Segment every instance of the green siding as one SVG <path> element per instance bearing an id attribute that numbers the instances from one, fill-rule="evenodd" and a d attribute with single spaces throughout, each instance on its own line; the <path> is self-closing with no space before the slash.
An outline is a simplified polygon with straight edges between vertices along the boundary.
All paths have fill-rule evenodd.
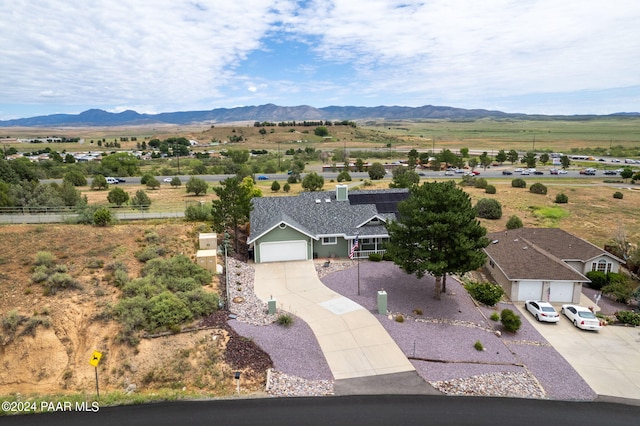
<path id="1" fill-rule="evenodd" d="M 337 243 L 333 245 L 323 245 L 321 239 L 313 242 L 313 251 L 319 258 L 338 257 L 348 257 L 349 251 L 349 245 L 348 241 L 343 238 L 337 237 Z"/>
<path id="2" fill-rule="evenodd" d="M 312 258 L 311 246 L 310 242 L 311 238 L 304 234 L 288 226 L 284 228 L 277 227 L 255 241 L 254 246 L 254 257 L 256 262 L 260 263 L 260 243 L 267 242 L 293 241 L 298 240 L 303 240 L 307 242 L 308 251 L 307 256 L 308 260 Z M 313 242 L 315 245 L 316 241 Z"/>

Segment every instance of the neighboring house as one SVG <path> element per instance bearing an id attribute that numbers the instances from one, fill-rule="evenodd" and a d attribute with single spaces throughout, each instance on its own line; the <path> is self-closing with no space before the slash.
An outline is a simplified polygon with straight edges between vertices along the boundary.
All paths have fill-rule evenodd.
<path id="1" fill-rule="evenodd" d="M 250 235 L 247 242 L 254 253 L 254 258 L 257 263 L 278 261 L 303 260 L 314 258 L 348 258 L 357 234 L 359 247 L 353 258 L 367 258 L 370 253 L 384 253 L 384 244 L 389 238 L 385 225 L 388 220 L 396 218 L 398 202 L 408 198 L 408 189 L 399 189 L 360 191 L 349 191 L 347 185 L 337 185 L 335 191 L 305 192 L 295 196 L 258 197 L 253 199 L 253 209 L 250 220 Z"/>
<path id="2" fill-rule="evenodd" d="M 488 256 L 486 268 L 493 277 L 503 288 L 512 301 L 522 301 L 530 299 L 554 302 L 566 302 L 579 303 L 583 284 L 590 280 L 584 275 L 590 271 L 617 272 L 624 261 L 588 242 L 557 228 L 520 228 L 488 234 L 491 244 L 484 249 Z"/>

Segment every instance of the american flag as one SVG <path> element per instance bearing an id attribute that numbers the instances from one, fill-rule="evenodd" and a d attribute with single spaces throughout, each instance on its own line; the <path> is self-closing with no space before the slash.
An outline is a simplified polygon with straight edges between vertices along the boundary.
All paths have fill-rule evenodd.
<path id="1" fill-rule="evenodd" d="M 356 238 L 354 240 L 353 245 L 350 252 L 349 257 L 351 259 L 353 259 L 355 252 L 358 249 L 359 245 L 358 240 L 358 236 L 356 236 Z"/>

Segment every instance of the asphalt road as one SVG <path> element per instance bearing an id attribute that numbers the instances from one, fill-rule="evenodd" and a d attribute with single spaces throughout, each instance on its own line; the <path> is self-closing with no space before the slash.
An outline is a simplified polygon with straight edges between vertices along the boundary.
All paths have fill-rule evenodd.
<path id="1" fill-rule="evenodd" d="M 100 408 L 98 412 L 60 412 L 22 416 L 8 416 L 0 419 L 2 425 L 25 425 L 29 424 L 70 426 L 129 425 L 319 425 L 404 425 L 423 424 L 446 425 L 481 425 L 514 424 L 526 425 L 544 423 L 587 426 L 592 425 L 637 425 L 640 420 L 640 407 L 606 402 L 576 402 L 507 398 L 395 395 L 333 397 L 245 399 L 177 402 Z"/>

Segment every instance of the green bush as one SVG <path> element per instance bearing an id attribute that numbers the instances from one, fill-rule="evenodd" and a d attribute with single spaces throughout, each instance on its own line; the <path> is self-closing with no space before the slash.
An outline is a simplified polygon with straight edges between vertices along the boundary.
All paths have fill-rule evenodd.
<path id="1" fill-rule="evenodd" d="M 483 351 L 484 349 L 483 345 L 479 340 L 474 343 L 474 348 L 478 351 Z"/>
<path id="2" fill-rule="evenodd" d="M 148 209 L 151 204 L 151 200 L 150 199 L 144 190 L 138 190 L 130 201 L 130 205 L 141 210 Z"/>
<path id="3" fill-rule="evenodd" d="M 613 198 L 619 199 L 623 199 L 623 193 L 618 191 L 617 191 L 613 194 Z"/>
<path id="4" fill-rule="evenodd" d="M 493 185 L 487 185 L 485 189 L 485 193 L 490 194 L 496 194 L 496 187 Z"/>
<path id="5" fill-rule="evenodd" d="M 39 266 L 44 266 L 48 268 L 53 266 L 54 264 L 54 256 L 50 252 L 44 251 L 40 251 L 36 253 L 36 256 L 34 261 L 34 265 Z"/>
<path id="6" fill-rule="evenodd" d="M 504 291 L 501 286 L 487 282 L 477 283 L 469 282 L 464 287 L 475 300 L 483 304 L 490 306 L 494 306 L 501 299 L 504 294 Z"/>
<path id="7" fill-rule="evenodd" d="M 210 315 L 215 312 L 216 312 L 219 306 L 219 300 L 218 295 L 214 293 L 206 292 L 202 288 L 198 288 L 191 291 L 185 292 L 177 293 L 178 297 L 185 303 L 194 317 L 201 317 Z"/>
<path id="8" fill-rule="evenodd" d="M 348 181 L 352 181 L 352 179 L 348 171 L 344 170 L 338 174 L 337 179 L 338 182 Z"/>
<path id="9" fill-rule="evenodd" d="M 559 203 L 568 203 L 568 196 L 563 193 L 556 194 L 555 203 L 561 204 Z"/>
<path id="10" fill-rule="evenodd" d="M 502 218 L 502 210 L 500 202 L 494 199 L 488 198 L 483 198 L 478 201 L 475 207 L 478 217 L 488 219 L 496 220 Z"/>
<path id="11" fill-rule="evenodd" d="M 164 292 L 149 299 L 149 318 L 152 329 L 170 329 L 185 322 L 193 319 L 193 315 L 189 310 L 186 304 L 176 295 L 168 291 Z"/>
<path id="12" fill-rule="evenodd" d="M 516 215 L 512 215 L 508 220 L 506 224 L 506 228 L 509 229 L 513 229 L 522 228 L 523 226 L 522 220 L 517 216 Z"/>
<path id="13" fill-rule="evenodd" d="M 93 222 L 96 226 L 100 226 L 102 227 L 110 225 L 113 221 L 113 218 L 111 212 L 108 208 L 104 207 L 100 207 L 94 212 L 93 217 Z"/>
<path id="14" fill-rule="evenodd" d="M 140 183 L 142 184 L 140 185 L 146 185 L 148 181 L 154 177 L 152 174 L 146 173 L 141 177 Z"/>
<path id="15" fill-rule="evenodd" d="M 626 303 L 633 298 L 635 284 L 624 276 L 616 273 L 607 273 L 607 284 L 602 287 L 602 293 L 613 296 L 615 300 L 622 303 Z"/>
<path id="16" fill-rule="evenodd" d="M 519 329 L 521 325 L 521 320 L 519 316 L 509 309 L 504 309 L 501 313 L 501 322 L 506 331 L 511 333 L 515 333 Z"/>
<path id="17" fill-rule="evenodd" d="M 277 323 L 282 326 L 287 327 L 291 326 L 293 323 L 293 317 L 290 315 L 285 313 L 281 313 L 277 318 Z"/>
<path id="18" fill-rule="evenodd" d="M 134 253 L 134 257 L 139 261 L 144 263 L 149 261 L 149 260 L 157 258 L 162 256 L 166 253 L 165 249 L 161 246 L 155 245 L 149 245 L 138 251 Z"/>
<path id="19" fill-rule="evenodd" d="M 212 220 L 211 211 L 211 204 L 194 203 L 189 205 L 188 205 L 185 211 L 185 221 L 194 222 L 206 222 Z"/>
<path id="20" fill-rule="evenodd" d="M 547 187 L 541 183 L 537 182 L 530 186 L 530 192 L 533 193 L 537 194 L 546 195 L 547 193 Z"/>
<path id="21" fill-rule="evenodd" d="M 474 184 L 475 188 L 484 189 L 486 189 L 488 185 L 488 183 L 486 179 L 484 178 L 476 178 Z"/>
<path id="22" fill-rule="evenodd" d="M 592 289 L 599 290 L 607 284 L 607 277 L 605 273 L 600 271 L 589 271 L 584 275 L 591 281 L 588 285 Z"/>
<path id="23" fill-rule="evenodd" d="M 70 275 L 66 273 L 56 272 L 48 277 L 44 284 L 45 288 L 44 295 L 51 295 L 56 294 L 59 289 L 74 288 L 78 287 L 77 281 L 73 279 Z"/>
<path id="24" fill-rule="evenodd" d="M 635 312 L 631 311 L 616 311 L 615 315 L 618 321 L 625 324 L 629 324 L 635 326 L 640 326 L 640 313 Z"/>
<path id="25" fill-rule="evenodd" d="M 490 317 L 491 320 L 496 322 L 500 320 L 500 316 L 497 312 L 493 312 Z"/>
<path id="26" fill-rule="evenodd" d="M 379 253 L 370 253 L 368 257 L 369 261 L 375 262 L 379 262 L 383 260 L 383 255 Z"/>
<path id="27" fill-rule="evenodd" d="M 517 188 L 526 188 L 526 182 L 524 179 L 520 178 L 515 178 L 517 179 L 513 179 L 511 183 L 512 187 Z"/>
<path id="28" fill-rule="evenodd" d="M 399 314 L 395 316 L 395 321 L 399 323 L 403 323 L 404 321 L 404 316 L 400 314 Z"/>

